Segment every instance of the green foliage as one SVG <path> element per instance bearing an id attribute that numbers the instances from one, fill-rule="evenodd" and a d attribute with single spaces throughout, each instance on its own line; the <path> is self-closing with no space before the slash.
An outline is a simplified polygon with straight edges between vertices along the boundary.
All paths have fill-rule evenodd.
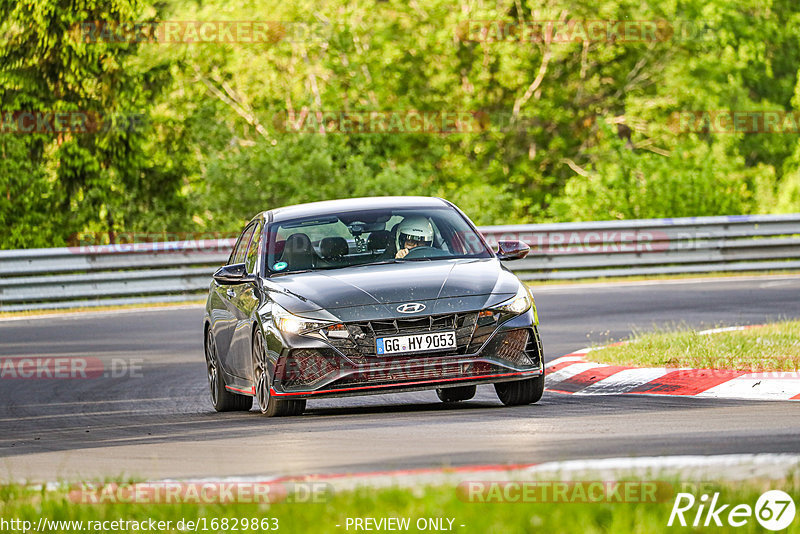
<path id="1" fill-rule="evenodd" d="M 77 28 L 86 21 L 127 20 L 143 16 L 143 8 L 134 0 L 117 0 L 100 4 L 88 0 L 78 5 L 61 0 L 43 0 L 35 2 L 2 3 L 2 32 L 7 39 L 0 46 L 0 81 L 0 109 L 7 111 L 74 112 L 97 118 L 97 126 L 85 132 L 38 133 L 34 135 L 4 132 L 0 144 L 15 158 L 0 175 L 0 189 L 5 188 L 8 207 L 2 211 L 2 217 L 10 220 L 10 232 L 0 239 L 0 247 L 61 245 L 80 231 L 108 232 L 110 240 L 119 230 L 159 230 L 177 220 L 184 225 L 189 216 L 179 189 L 187 172 L 185 167 L 156 165 L 171 157 L 170 148 L 178 154 L 188 152 L 187 145 L 175 143 L 175 132 L 162 132 L 165 144 L 147 126 L 153 101 L 172 80 L 165 64 L 143 65 L 137 55 L 138 43 L 85 42 Z M 140 119 L 140 123 L 130 123 L 131 118 Z M 186 157 L 175 157 L 180 164 Z M 21 174 L 12 172 L 15 165 Z"/>
<path id="2" fill-rule="evenodd" d="M 59 183 L 49 179 L 43 168 L 29 157 L 41 147 L 39 140 L 17 136 L 1 136 L 0 141 L 0 227 L 4 228 L 0 245 L 6 248 L 41 248 L 63 244 L 63 234 L 61 226 L 64 222 L 64 218 L 51 210 L 51 206 L 59 206 L 63 201 L 63 193 Z"/>
<path id="3" fill-rule="evenodd" d="M 551 209 L 556 218 L 571 220 L 592 220 L 694 216 L 698 214 L 715 215 L 750 213 L 757 209 L 756 189 L 771 190 L 775 179 L 767 166 L 747 167 L 741 156 L 728 154 L 730 147 L 719 141 L 708 144 L 687 142 L 683 140 L 666 155 L 630 150 L 622 140 L 618 139 L 608 124 L 603 124 L 603 131 L 609 139 L 609 147 L 600 154 L 593 150 L 597 164 L 589 168 L 585 176 L 576 176 L 567 182 L 564 195 L 553 202 Z"/>

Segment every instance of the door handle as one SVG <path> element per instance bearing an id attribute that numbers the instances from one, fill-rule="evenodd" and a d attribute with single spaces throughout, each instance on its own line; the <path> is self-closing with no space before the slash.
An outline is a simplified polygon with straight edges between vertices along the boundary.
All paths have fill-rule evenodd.
<path id="1" fill-rule="evenodd" d="M 233 288 L 228 288 L 226 291 L 226 295 L 227 293 L 228 297 L 233 298 L 235 297 L 236 293 Z"/>

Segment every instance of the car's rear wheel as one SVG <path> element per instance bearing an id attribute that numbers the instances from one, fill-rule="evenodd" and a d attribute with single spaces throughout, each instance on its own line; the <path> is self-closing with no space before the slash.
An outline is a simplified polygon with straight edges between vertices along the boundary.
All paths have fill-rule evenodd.
<path id="1" fill-rule="evenodd" d="M 248 411 L 252 408 L 253 399 L 249 396 L 235 394 L 230 392 L 226 389 L 219 362 L 218 354 L 215 341 L 210 328 L 206 332 L 205 351 L 205 356 L 210 392 L 212 403 L 216 411 L 220 412 L 233 411 Z"/>
<path id="2" fill-rule="evenodd" d="M 463 386 L 443 388 L 437 388 L 436 391 L 437 395 L 442 402 L 451 403 L 469 400 L 475 396 L 476 392 L 476 386 L 472 385 L 473 386 Z"/>
<path id="3" fill-rule="evenodd" d="M 276 398 L 271 395 L 269 370 L 267 356 L 261 331 L 258 327 L 253 340 L 253 364 L 255 387 L 255 394 L 261 413 L 267 416 L 293 416 L 302 414 L 306 405 L 306 399 L 294 400 L 285 400 Z"/>
<path id="4" fill-rule="evenodd" d="M 538 377 L 517 381 L 497 383 L 495 385 L 496 392 L 500 400 L 504 405 L 509 406 L 528 405 L 536 402 L 540 400 L 543 394 L 544 388 L 544 373 Z"/>

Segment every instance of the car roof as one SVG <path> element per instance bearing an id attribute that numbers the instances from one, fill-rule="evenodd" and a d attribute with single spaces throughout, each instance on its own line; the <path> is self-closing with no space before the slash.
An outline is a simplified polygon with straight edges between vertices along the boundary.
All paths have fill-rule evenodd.
<path id="1" fill-rule="evenodd" d="M 355 198 L 323 201 L 277 208 L 265 213 L 265 215 L 271 213 L 273 222 L 279 222 L 300 217 L 310 217 L 326 215 L 335 213 L 379 209 L 403 208 L 412 209 L 436 208 L 451 206 L 448 202 L 440 198 L 419 196 L 388 196 L 384 197 L 373 197 Z"/>

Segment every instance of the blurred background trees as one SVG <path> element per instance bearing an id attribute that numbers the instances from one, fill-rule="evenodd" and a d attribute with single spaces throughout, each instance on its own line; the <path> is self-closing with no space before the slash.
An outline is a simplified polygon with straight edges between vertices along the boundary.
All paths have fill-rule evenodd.
<path id="1" fill-rule="evenodd" d="M 4 248 L 64 245 L 79 232 L 98 232 L 111 242 L 119 232 L 237 231 L 257 211 L 299 202 L 356 196 L 413 194 L 442 196 L 457 203 L 479 224 L 690 216 L 800 211 L 800 138 L 797 134 L 686 132 L 675 127 L 675 114 L 687 110 L 800 111 L 800 5 L 794 0 L 717 0 L 479 1 L 252 1 L 245 8 L 223 0 L 108 1 L 2 0 L 0 56 L 0 110 L 89 110 L 142 117 L 139 126 L 78 135 L 0 134 L 0 243 Z M 325 111 L 419 110 L 480 112 L 490 119 L 485 130 L 465 133 L 295 133 L 283 131 L 277 118 Z M 293 21 L 266 43 L 130 43 L 85 42 L 74 28 L 83 21 Z M 515 22 L 605 20 L 658 22 L 658 39 L 623 41 L 488 42 L 470 39 L 469 20 Z"/>

